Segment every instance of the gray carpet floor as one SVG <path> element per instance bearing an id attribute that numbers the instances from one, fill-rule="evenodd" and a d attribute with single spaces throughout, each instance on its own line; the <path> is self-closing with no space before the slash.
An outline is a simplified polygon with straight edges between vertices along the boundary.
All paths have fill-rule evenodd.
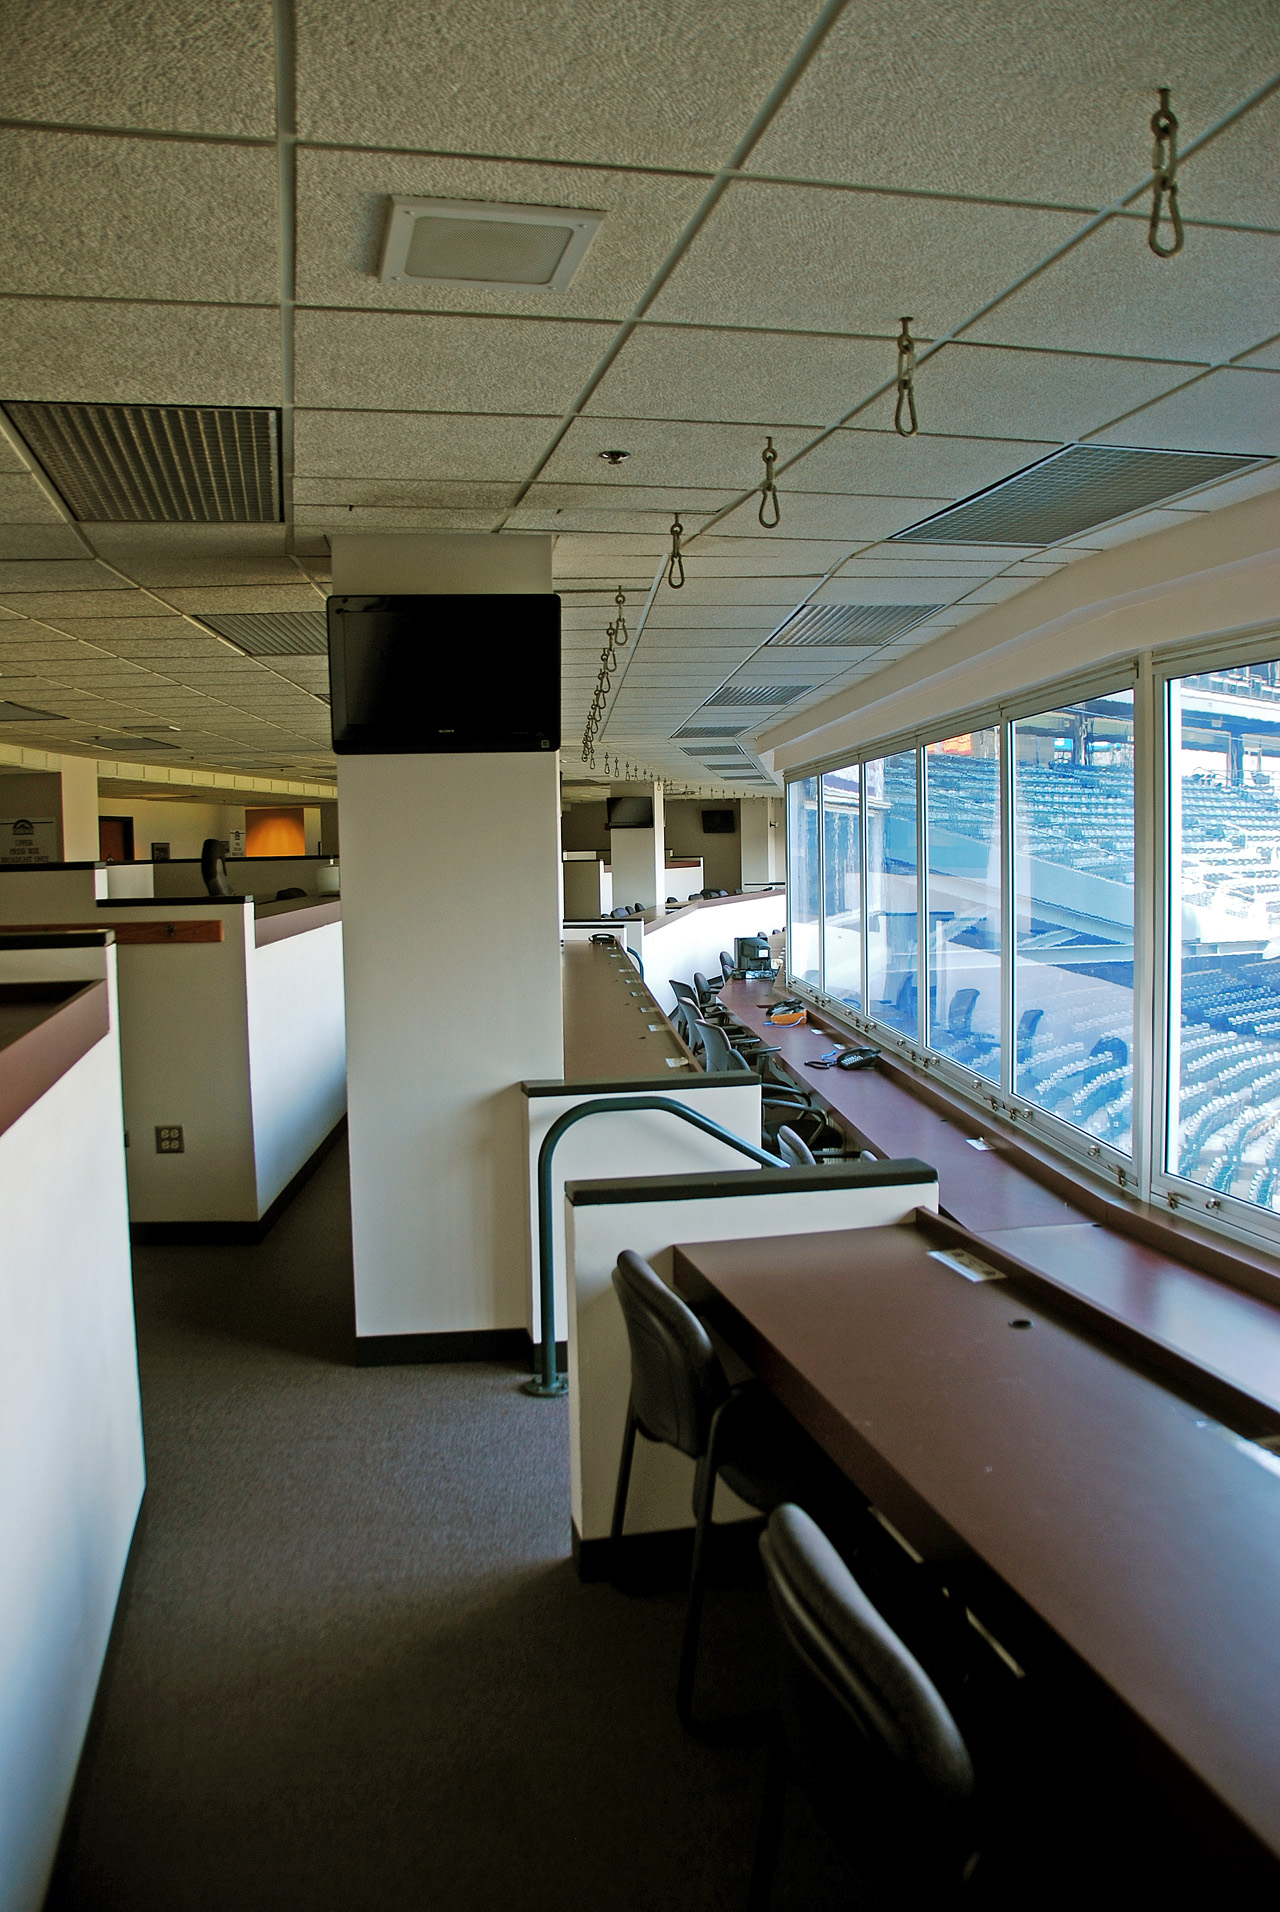
<path id="1" fill-rule="evenodd" d="M 493 1363 L 360 1369 L 351 1364 L 351 1277 L 345 1150 L 335 1149 L 258 1248 L 140 1248 L 135 1265 L 149 1488 L 128 1587 L 49 1902 L 51 1912 L 366 1912 L 608 1908 L 612 1912 L 735 1912 L 744 1902 L 763 1764 L 758 1745 L 702 1746 L 680 1732 L 671 1703 L 683 1601 L 676 1594 L 633 1597 L 579 1583 L 570 1560 L 566 1408 L 524 1397 L 517 1368 Z M 710 1607 L 708 1671 L 735 1705 L 767 1682 L 767 1623 L 758 1589 L 722 1590 Z M 784 1849 L 775 1906 L 849 1906 L 849 1882 L 798 1801 Z"/>

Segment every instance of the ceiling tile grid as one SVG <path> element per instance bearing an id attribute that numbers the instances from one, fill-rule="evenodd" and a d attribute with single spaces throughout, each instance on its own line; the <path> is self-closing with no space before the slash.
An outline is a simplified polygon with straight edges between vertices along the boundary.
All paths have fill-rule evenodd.
<path id="1" fill-rule="evenodd" d="M 620 583 L 633 633 L 601 736 L 675 777 L 716 780 L 671 738 L 705 703 L 742 687 L 804 707 L 1081 557 L 1276 485 L 1270 464 L 1133 510 L 1051 545 L 964 545 L 901 534 L 1074 444 L 1280 457 L 1280 362 L 1273 292 L 1280 252 L 1280 94 L 1241 109 L 1280 63 L 1280 19 L 1262 0 L 1135 0 L 1131 8 L 922 0 L 848 8 L 816 39 L 817 0 L 713 11 L 688 0 L 607 12 L 585 0 L 455 0 L 447 9 L 387 0 L 296 0 L 297 192 L 281 223 L 271 0 L 127 8 L 112 0 L 47 0 L 0 22 L 1 145 L 9 191 L 0 254 L 0 403 L 253 408 L 277 413 L 285 461 L 282 523 L 75 524 L 0 413 L 0 690 L 55 715 L 5 732 L 53 748 L 167 720 L 180 759 L 261 771 L 285 759 L 331 777 L 323 657 L 239 651 L 200 619 L 315 622 L 328 578 L 327 538 L 339 530 L 546 530 L 565 611 L 565 714 L 581 725 Z M 381 247 L 392 195 L 572 207 L 604 218 L 565 290 L 382 280 Z M 1182 124 L 1185 251 L 1160 262 L 1146 248 L 1144 199 L 1086 232 L 1089 220 L 1147 177 L 1155 87 L 1168 84 Z M 895 334 L 906 311 L 919 342 L 917 438 L 892 431 Z M 862 642 L 768 643 L 806 605 Z M 766 532 L 757 517 L 765 440 L 776 448 L 781 525 Z M 678 511 L 688 580 L 678 593 L 660 581 Z M 741 170 L 708 198 L 714 172 L 737 155 Z"/>

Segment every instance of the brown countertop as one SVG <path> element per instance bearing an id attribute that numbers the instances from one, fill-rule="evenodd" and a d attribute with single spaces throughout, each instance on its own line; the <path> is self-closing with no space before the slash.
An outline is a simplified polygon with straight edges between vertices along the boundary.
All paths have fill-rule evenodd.
<path id="1" fill-rule="evenodd" d="M 562 990 L 564 1041 L 564 1080 L 571 1082 L 663 1076 L 675 1083 L 696 1074 L 693 1059 L 668 1022 L 632 961 L 618 945 L 596 945 L 589 942 L 568 942 L 562 948 Z"/>

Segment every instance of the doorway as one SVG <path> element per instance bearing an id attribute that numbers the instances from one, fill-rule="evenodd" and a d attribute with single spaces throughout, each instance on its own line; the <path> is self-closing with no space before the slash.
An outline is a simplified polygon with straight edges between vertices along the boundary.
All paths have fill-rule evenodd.
<path id="1" fill-rule="evenodd" d="M 99 819 L 99 860 L 108 863 L 130 862 L 134 860 L 134 819 L 129 816 L 111 816 L 101 815 Z"/>

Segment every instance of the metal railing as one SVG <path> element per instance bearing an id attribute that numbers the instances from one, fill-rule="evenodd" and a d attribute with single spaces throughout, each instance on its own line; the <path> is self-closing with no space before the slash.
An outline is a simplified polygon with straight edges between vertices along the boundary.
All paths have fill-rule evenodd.
<path id="1" fill-rule="evenodd" d="M 627 1095 L 604 1101 L 592 1100 L 567 1111 L 550 1126 L 539 1151 L 537 1181 L 540 1305 L 540 1341 L 537 1372 L 525 1386 L 525 1392 L 539 1398 L 557 1398 L 567 1393 L 567 1377 L 558 1374 L 555 1331 L 554 1232 L 551 1202 L 551 1170 L 553 1153 L 562 1136 L 578 1122 L 598 1114 L 650 1110 L 668 1112 L 763 1166 L 774 1168 L 789 1166 L 779 1157 L 746 1142 L 721 1125 L 669 1097 L 654 1095 Z"/>

